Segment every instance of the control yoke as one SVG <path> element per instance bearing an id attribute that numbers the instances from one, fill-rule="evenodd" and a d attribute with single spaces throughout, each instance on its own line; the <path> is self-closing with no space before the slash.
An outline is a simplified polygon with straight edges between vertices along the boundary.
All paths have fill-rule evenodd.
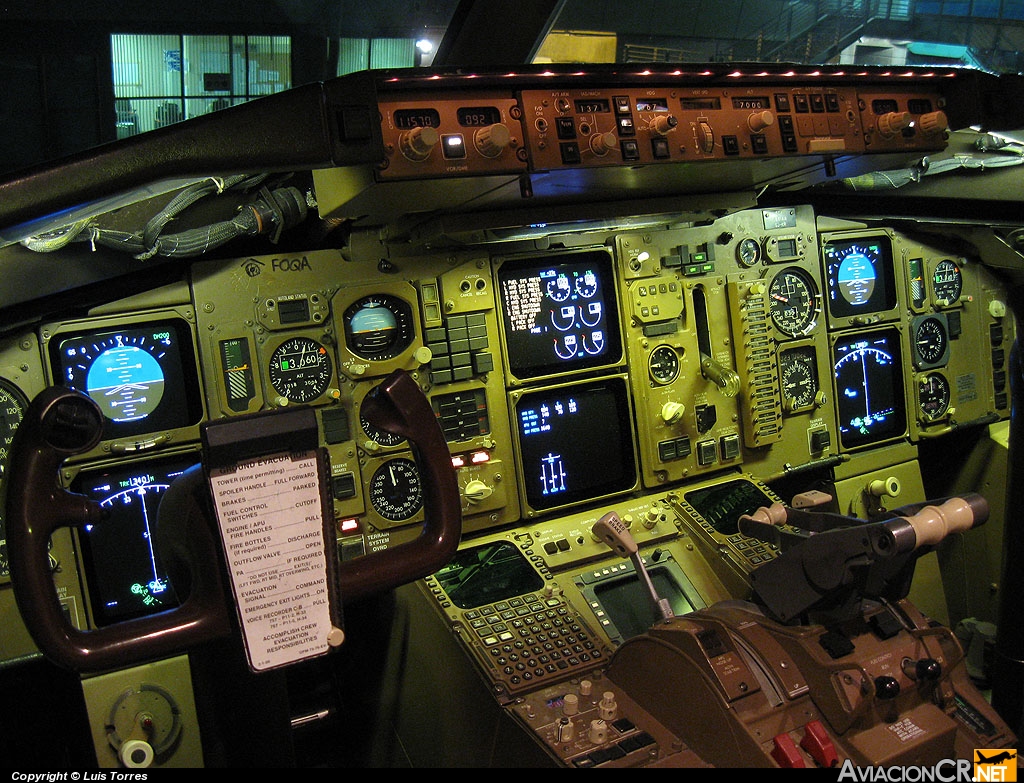
<path id="1" fill-rule="evenodd" d="M 193 466 L 171 485 L 161 505 L 160 515 L 185 516 L 184 527 L 188 562 L 192 564 L 189 594 L 179 608 L 89 631 L 77 630 L 64 615 L 51 575 L 48 552 L 49 538 L 58 528 L 103 523 L 103 514 L 97 502 L 61 488 L 57 472 L 65 459 L 92 449 L 102 440 L 103 416 L 97 404 L 81 392 L 57 386 L 45 389 L 31 402 L 13 439 L 6 508 L 8 554 L 13 588 L 21 616 L 40 651 L 56 664 L 78 671 L 99 671 L 169 655 L 232 632 L 233 611 L 222 577 L 222 551 L 217 539 L 209 488 L 200 466 Z M 351 600 L 424 577 L 446 564 L 456 552 L 461 534 L 461 500 L 447 445 L 428 401 L 410 376 L 399 369 L 383 381 L 364 401 L 363 412 L 372 423 L 407 438 L 416 452 L 424 480 L 424 524 L 419 538 L 393 548 L 339 564 L 340 599 Z"/>
<path id="2" fill-rule="evenodd" d="M 799 622 L 814 614 L 814 622 L 828 623 L 846 621 L 859 613 L 862 598 L 897 600 L 907 596 L 916 560 L 950 534 L 967 530 L 987 522 L 989 511 L 987 500 L 974 493 L 959 497 L 908 505 L 890 512 L 890 518 L 869 522 L 836 514 L 795 509 L 776 503 L 739 518 L 740 533 L 779 546 L 780 555 L 756 568 L 750 575 L 756 597 L 776 619 L 784 623 Z"/>

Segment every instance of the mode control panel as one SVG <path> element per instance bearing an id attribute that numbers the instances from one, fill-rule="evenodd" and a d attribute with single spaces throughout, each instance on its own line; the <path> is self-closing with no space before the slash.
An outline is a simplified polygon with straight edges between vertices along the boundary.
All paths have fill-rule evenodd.
<path id="1" fill-rule="evenodd" d="M 536 169 L 750 158 L 814 154 L 850 154 L 870 151 L 897 151 L 943 149 L 946 124 L 939 95 L 911 95 L 897 90 L 876 90 L 864 99 L 853 86 L 771 85 L 730 88 L 681 86 L 564 90 L 557 91 L 525 90 L 522 94 L 522 110 L 532 163 Z"/>

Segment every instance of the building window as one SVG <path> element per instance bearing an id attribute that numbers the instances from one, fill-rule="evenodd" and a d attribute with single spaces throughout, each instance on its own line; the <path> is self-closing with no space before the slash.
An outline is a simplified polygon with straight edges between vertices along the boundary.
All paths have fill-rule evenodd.
<path id="1" fill-rule="evenodd" d="M 421 64 L 417 54 L 416 40 L 401 38 L 343 38 L 339 42 L 338 76 L 369 69 L 398 68 L 412 67 Z"/>
<path id="2" fill-rule="evenodd" d="M 113 34 L 111 38 L 114 88 L 118 138 L 122 138 L 291 88 L 291 42 L 288 36 L 218 36 Z"/>

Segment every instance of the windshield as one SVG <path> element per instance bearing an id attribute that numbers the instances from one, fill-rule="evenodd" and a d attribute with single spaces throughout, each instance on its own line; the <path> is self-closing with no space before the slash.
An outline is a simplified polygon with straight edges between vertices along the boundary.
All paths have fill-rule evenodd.
<path id="1" fill-rule="evenodd" d="M 516 3 L 514 13 L 500 4 L 449 1 L 432 3 L 352 2 L 302 2 L 267 4 L 255 16 L 246 2 L 215 2 L 193 15 L 163 5 L 120 0 L 96 4 L 41 4 L 24 1 L 4 4 L 0 63 L 4 87 L 0 108 L 0 172 L 10 172 L 304 85 L 363 70 L 449 66 L 478 67 L 532 63 L 703 63 L 748 62 L 847 65 L 935 65 L 977 68 L 994 72 L 1019 72 L 1024 31 L 1024 0 L 903 0 L 671 0 L 630 4 L 609 0 Z"/>

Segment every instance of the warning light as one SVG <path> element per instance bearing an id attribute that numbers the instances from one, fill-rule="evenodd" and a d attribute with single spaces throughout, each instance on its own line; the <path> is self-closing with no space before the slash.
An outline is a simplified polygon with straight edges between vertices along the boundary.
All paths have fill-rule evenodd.
<path id="1" fill-rule="evenodd" d="M 353 533 L 358 532 L 359 528 L 358 522 L 356 518 L 348 518 L 342 520 L 338 523 L 340 531 L 343 533 Z"/>

